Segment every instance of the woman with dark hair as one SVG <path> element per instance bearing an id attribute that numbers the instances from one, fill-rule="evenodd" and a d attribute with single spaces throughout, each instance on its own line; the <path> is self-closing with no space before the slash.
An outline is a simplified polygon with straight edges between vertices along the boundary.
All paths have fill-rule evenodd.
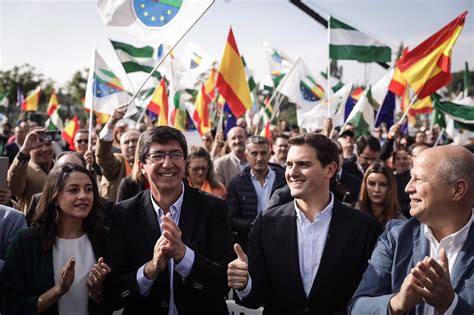
<path id="1" fill-rule="evenodd" d="M 397 218 L 405 218 L 399 213 L 399 209 L 397 195 L 397 188 L 394 176 L 391 169 L 383 161 L 374 161 L 366 171 L 363 180 L 358 203 L 356 207 L 363 211 L 367 212 L 374 216 L 380 223 L 384 227 L 389 220 Z"/>
<path id="2" fill-rule="evenodd" d="M 213 164 L 210 156 L 206 149 L 202 147 L 192 147 L 187 159 L 186 164 L 186 177 L 191 187 L 199 188 L 203 191 L 207 192 L 223 199 L 225 199 L 227 192 L 225 187 L 216 177 L 214 173 Z"/>
<path id="3" fill-rule="evenodd" d="M 53 168 L 50 172 L 37 208 L 32 220 L 33 226 L 17 234 L 6 256 L 2 280 L 6 290 L 6 314 L 102 314 L 106 310 L 102 303 L 102 283 L 110 269 L 102 258 L 105 248 L 104 212 L 99 201 L 97 183 L 89 171 L 80 165 L 66 164 Z"/>
<path id="4" fill-rule="evenodd" d="M 410 201 L 409 194 L 405 192 L 405 188 L 410 180 L 411 178 L 410 172 L 411 166 L 411 155 L 407 147 L 399 147 L 394 151 L 393 156 L 394 173 L 396 179 L 398 195 L 398 199 L 400 207 L 400 210 L 406 218 L 412 217 L 409 213 L 410 207 Z"/>

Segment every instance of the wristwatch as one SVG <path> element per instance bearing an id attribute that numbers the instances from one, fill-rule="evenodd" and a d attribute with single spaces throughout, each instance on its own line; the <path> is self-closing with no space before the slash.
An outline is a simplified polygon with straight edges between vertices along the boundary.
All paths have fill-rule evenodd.
<path id="1" fill-rule="evenodd" d="M 17 156 L 17 158 L 19 161 L 19 162 L 24 164 L 28 163 L 31 157 L 29 154 L 25 154 L 20 151 Z"/>

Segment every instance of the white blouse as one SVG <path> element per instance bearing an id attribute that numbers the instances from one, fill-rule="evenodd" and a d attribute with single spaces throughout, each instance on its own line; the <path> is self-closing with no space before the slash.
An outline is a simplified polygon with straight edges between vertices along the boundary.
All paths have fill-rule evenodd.
<path id="1" fill-rule="evenodd" d="M 58 307 L 59 315 L 88 315 L 88 289 L 86 285 L 90 271 L 96 261 L 90 241 L 86 233 L 84 235 L 76 239 L 68 239 L 56 238 L 56 244 L 53 248 L 52 254 L 53 258 L 54 281 L 56 285 L 58 284 L 60 272 L 69 259 L 74 258 L 76 262 L 75 265 L 75 275 L 74 280 L 68 292 L 61 297 L 58 301 Z"/>

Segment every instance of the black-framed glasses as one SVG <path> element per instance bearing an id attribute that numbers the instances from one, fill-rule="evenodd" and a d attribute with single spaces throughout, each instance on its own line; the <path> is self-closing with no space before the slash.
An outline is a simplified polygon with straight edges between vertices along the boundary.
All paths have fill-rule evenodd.
<path id="1" fill-rule="evenodd" d="M 182 161 L 184 158 L 184 153 L 180 151 L 173 151 L 171 152 L 154 152 L 147 155 L 146 154 L 146 159 L 147 159 L 154 163 L 161 162 L 163 162 L 167 155 L 173 161 Z"/>

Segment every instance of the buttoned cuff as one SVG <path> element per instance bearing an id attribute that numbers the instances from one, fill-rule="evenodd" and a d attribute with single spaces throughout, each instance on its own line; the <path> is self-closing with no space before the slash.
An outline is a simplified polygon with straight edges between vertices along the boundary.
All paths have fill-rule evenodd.
<path id="1" fill-rule="evenodd" d="M 144 265 L 137 270 L 136 278 L 139 291 L 140 295 L 146 297 L 147 297 L 153 284 L 155 279 L 151 280 L 146 278 L 144 274 L 144 271 L 145 265 Z"/>
<path id="2" fill-rule="evenodd" d="M 114 130 L 107 127 L 107 125 L 105 125 L 99 134 L 99 138 L 104 141 L 107 142 L 112 142 L 114 139 Z"/>
<path id="3" fill-rule="evenodd" d="M 186 279 L 190 273 L 192 269 L 194 263 L 195 255 L 194 251 L 187 246 L 185 246 L 185 254 L 181 261 L 177 264 L 175 264 L 175 266 L 174 270 L 180 274 L 183 279 Z"/>
<path id="4" fill-rule="evenodd" d="M 241 300 L 245 299 L 249 294 L 251 290 L 252 286 L 252 281 L 250 275 L 248 275 L 248 279 L 247 284 L 245 288 L 241 290 L 234 290 L 237 295 L 239 298 Z"/>

